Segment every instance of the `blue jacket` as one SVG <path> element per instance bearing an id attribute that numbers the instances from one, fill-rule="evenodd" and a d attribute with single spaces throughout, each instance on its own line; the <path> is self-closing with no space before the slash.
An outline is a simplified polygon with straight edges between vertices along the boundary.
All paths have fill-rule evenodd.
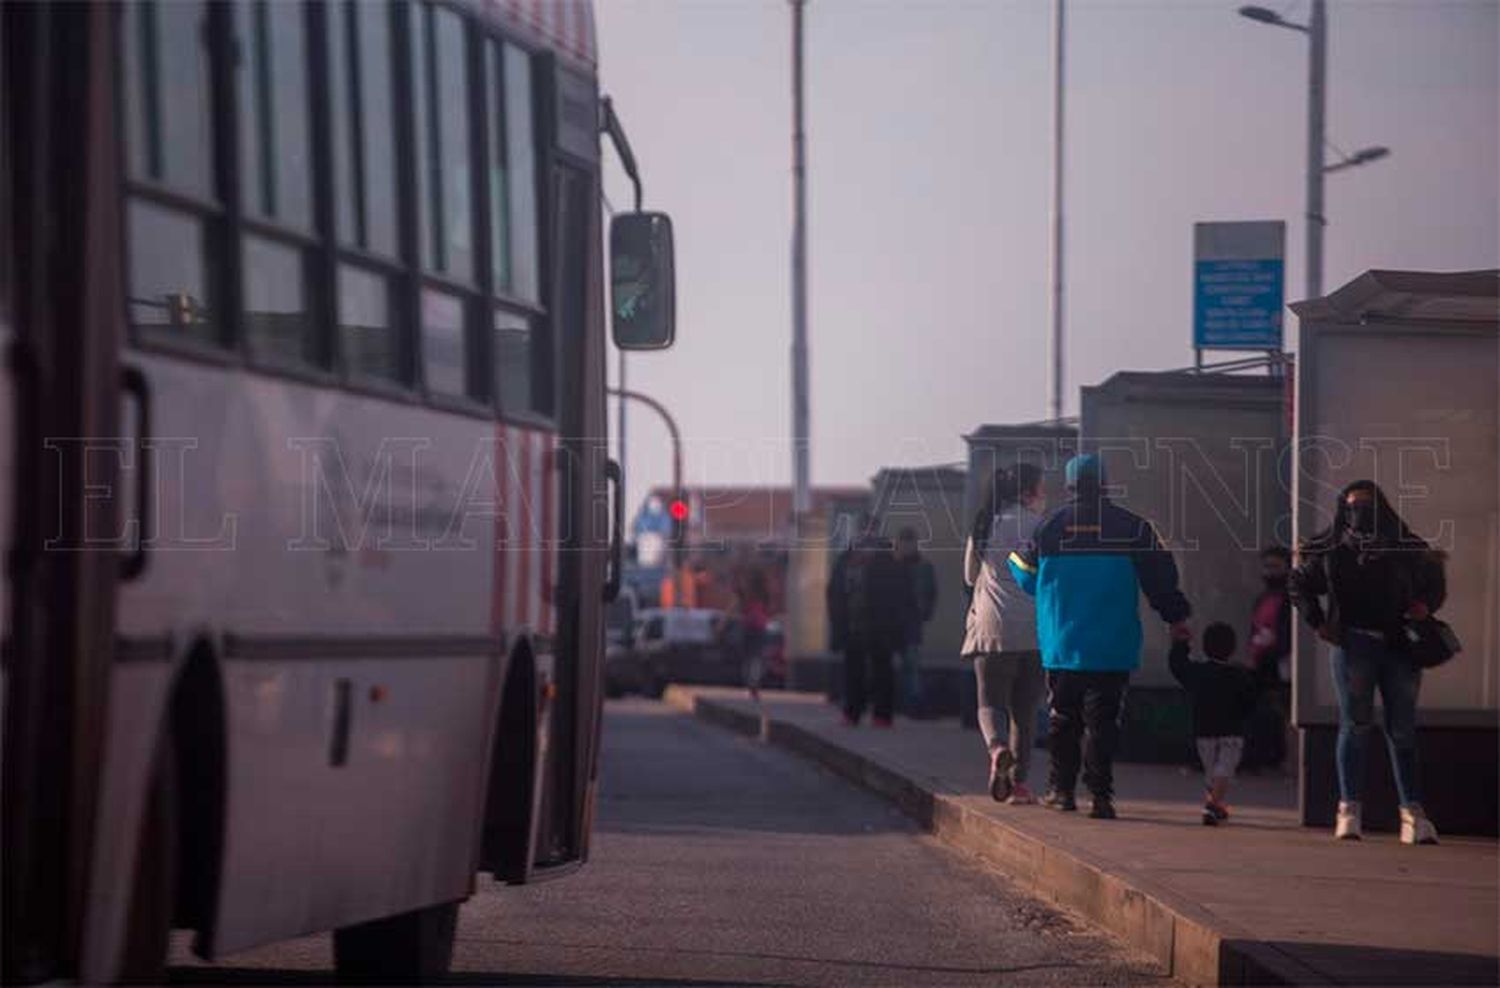
<path id="1" fill-rule="evenodd" d="M 1149 522 L 1102 497 L 1092 494 L 1060 506 L 1039 525 L 1033 539 L 1009 555 L 1007 563 L 1019 586 L 1037 599 L 1037 633 L 1044 666 L 1049 669 L 1091 671 L 1131 671 L 1139 666 L 1142 637 L 1138 603 L 1141 591 L 1161 618 L 1169 623 L 1187 619 L 1191 608 L 1179 588 L 1176 564 Z"/>

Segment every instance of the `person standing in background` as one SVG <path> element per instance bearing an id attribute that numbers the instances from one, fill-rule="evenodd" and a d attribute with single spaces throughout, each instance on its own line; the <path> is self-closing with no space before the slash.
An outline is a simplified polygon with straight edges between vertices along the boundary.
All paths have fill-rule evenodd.
<path id="1" fill-rule="evenodd" d="M 1019 805 L 1036 802 L 1027 784 L 1034 745 L 1036 716 L 1043 689 L 1041 661 L 1037 647 L 1035 605 L 1031 597 L 1019 588 L 1006 563 L 1008 555 L 1033 537 L 1044 501 L 1041 470 L 1033 464 L 1021 463 L 1010 469 L 997 469 L 992 476 L 989 493 L 973 521 L 964 556 L 964 583 L 973 588 L 960 655 L 973 663 L 977 683 L 978 720 L 989 758 L 989 791 L 993 799 Z"/>
<path id="2" fill-rule="evenodd" d="M 899 531 L 896 543 L 896 557 L 906 585 L 906 601 L 903 639 L 900 649 L 900 708 L 907 717 L 917 716 L 921 707 L 920 661 L 924 627 L 934 616 L 938 596 L 936 576 L 932 563 L 921 554 L 916 531 L 909 526 Z"/>
<path id="3" fill-rule="evenodd" d="M 1288 590 L 1291 561 L 1290 552 L 1282 545 L 1270 545 L 1260 552 L 1260 566 L 1264 588 L 1252 607 L 1248 657 L 1257 688 L 1257 705 L 1247 726 L 1243 766 L 1248 769 L 1283 766 L 1287 752 L 1287 727 L 1290 704 L 1291 605 Z"/>
<path id="4" fill-rule="evenodd" d="M 844 632 L 844 722 L 856 727 L 867 708 L 872 708 L 872 726 L 889 729 L 893 723 L 895 688 L 893 657 L 903 640 L 907 587 L 891 541 L 874 533 L 873 528 L 857 541 L 836 571 L 835 580 L 843 597 L 841 607 Z"/>

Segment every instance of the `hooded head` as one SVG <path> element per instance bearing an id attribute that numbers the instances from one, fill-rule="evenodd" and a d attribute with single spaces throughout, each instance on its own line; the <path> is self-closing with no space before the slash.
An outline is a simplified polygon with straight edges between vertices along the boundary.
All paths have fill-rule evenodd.
<path id="1" fill-rule="evenodd" d="M 1093 493 L 1098 492 L 1104 486 L 1104 475 L 1103 464 L 1095 454 L 1080 454 L 1070 459 L 1065 468 L 1065 482 L 1068 490 L 1074 494 Z"/>
<path id="2" fill-rule="evenodd" d="M 1428 549 L 1427 543 L 1410 529 L 1390 505 L 1382 490 L 1372 480 L 1362 479 L 1347 484 L 1338 494 L 1331 523 L 1306 543 L 1304 548 L 1312 550 L 1327 550 L 1351 538 L 1367 543 L 1376 541 L 1405 548 Z"/>

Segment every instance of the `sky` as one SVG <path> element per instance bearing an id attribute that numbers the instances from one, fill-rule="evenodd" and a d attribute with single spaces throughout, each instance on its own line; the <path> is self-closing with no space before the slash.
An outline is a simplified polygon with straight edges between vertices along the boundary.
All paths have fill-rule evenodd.
<path id="1" fill-rule="evenodd" d="M 964 460 L 964 435 L 983 423 L 1025 422 L 1047 417 L 1051 158 L 1051 4 L 1040 0 L 810 0 L 806 15 L 812 484 L 866 484 L 877 469 Z M 1079 389 L 1119 371 L 1190 366 L 1192 227 L 1197 220 L 1287 220 L 1287 299 L 1302 298 L 1308 57 L 1305 35 L 1237 17 L 1238 0 L 1067 0 L 1066 66 L 1064 414 L 1077 414 Z M 627 384 L 666 403 L 684 430 L 687 484 L 790 483 L 791 12 L 780 0 L 597 0 L 601 89 L 613 97 L 643 172 L 646 207 L 671 214 L 676 235 L 677 341 L 672 350 L 627 356 Z M 1324 289 L 1331 291 L 1370 268 L 1453 270 L 1500 267 L 1500 0 L 1333 0 L 1329 5 L 1327 138 L 1340 149 L 1388 145 L 1389 158 L 1327 176 Z M 670 479 L 668 433 L 646 410 L 628 410 L 628 504 Z M 606 150 L 606 196 L 617 209 L 629 207 L 628 183 Z M 1306 21 L 1308 2 L 1270 2 L 1290 21 Z"/>

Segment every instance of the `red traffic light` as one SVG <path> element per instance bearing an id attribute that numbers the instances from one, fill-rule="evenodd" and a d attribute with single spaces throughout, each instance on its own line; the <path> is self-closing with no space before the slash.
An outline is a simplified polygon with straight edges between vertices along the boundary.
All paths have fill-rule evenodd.
<path id="1" fill-rule="evenodd" d="M 673 520 L 680 522 L 685 521 L 689 514 L 689 507 L 685 500 L 676 497 L 671 503 L 669 507 L 669 513 Z"/>

